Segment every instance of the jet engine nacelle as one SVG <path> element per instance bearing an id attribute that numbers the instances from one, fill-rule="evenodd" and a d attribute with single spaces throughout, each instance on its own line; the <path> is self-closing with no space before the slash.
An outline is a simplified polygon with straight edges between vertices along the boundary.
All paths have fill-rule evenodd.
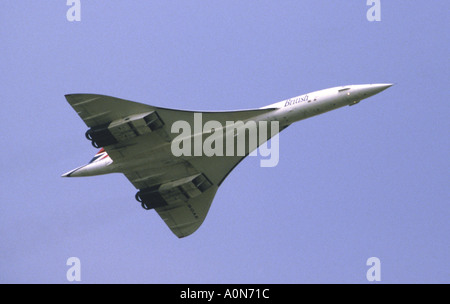
<path id="1" fill-rule="evenodd" d="M 184 202 L 201 194 L 210 188 L 213 184 L 202 174 L 198 174 L 167 183 L 142 189 L 136 193 L 135 197 L 138 202 L 141 202 L 143 208 L 148 210 L 151 209 Z"/>
<path id="2" fill-rule="evenodd" d="M 133 115 L 91 128 L 85 134 L 87 139 L 92 141 L 92 145 L 97 148 L 99 148 L 126 141 L 127 140 L 138 136 L 147 134 L 163 127 L 164 123 L 159 116 L 156 111 L 143 113 Z"/>

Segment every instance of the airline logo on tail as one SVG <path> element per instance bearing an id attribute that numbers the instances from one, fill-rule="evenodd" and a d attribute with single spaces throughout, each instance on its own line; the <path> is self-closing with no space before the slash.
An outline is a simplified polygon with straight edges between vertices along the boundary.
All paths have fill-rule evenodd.
<path id="1" fill-rule="evenodd" d="M 101 148 L 97 153 L 89 162 L 89 164 L 91 163 L 105 159 L 105 158 L 109 156 L 108 155 L 104 148 Z"/>
<path id="2" fill-rule="evenodd" d="M 114 162 L 112 160 L 104 149 L 105 148 L 101 148 L 94 157 L 90 160 L 88 164 L 77 168 L 66 173 L 61 176 L 66 177 L 90 176 L 111 173 L 113 172 L 113 166 L 109 166 Z"/>

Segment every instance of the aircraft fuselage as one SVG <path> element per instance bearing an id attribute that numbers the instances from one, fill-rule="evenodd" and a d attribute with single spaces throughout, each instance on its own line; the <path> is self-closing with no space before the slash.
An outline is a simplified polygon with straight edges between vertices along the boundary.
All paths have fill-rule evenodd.
<path id="1" fill-rule="evenodd" d="M 263 107 L 264 108 L 278 108 L 278 110 L 270 114 L 279 121 L 282 127 L 304 119 L 346 106 L 351 106 L 357 104 L 362 100 L 379 93 L 393 85 L 391 84 L 370 84 L 366 85 L 351 85 L 331 88 L 317 91 L 291 98 Z"/>
<path id="2" fill-rule="evenodd" d="M 280 130 L 289 125 L 295 122 L 314 116 L 348 105 L 351 106 L 392 86 L 392 84 L 369 84 L 365 85 L 352 85 L 336 87 L 317 91 L 284 100 L 261 108 L 262 109 L 275 109 L 268 113 L 250 118 L 256 122 L 269 121 L 278 121 Z M 91 176 L 118 172 L 125 173 L 123 168 L 138 167 L 145 162 L 154 161 L 162 162 L 170 149 L 170 142 L 154 149 L 150 158 L 145 158 L 137 159 L 132 163 L 123 164 L 113 162 L 106 152 L 95 160 L 86 165 L 77 168 L 62 175 L 64 177 Z M 194 125 L 192 129 L 197 129 Z M 199 134 L 193 134 L 194 137 Z"/>

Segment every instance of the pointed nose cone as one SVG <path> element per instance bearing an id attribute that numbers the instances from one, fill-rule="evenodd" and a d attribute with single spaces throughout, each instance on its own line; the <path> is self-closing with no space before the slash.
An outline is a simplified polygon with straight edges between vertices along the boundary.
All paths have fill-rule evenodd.
<path id="1" fill-rule="evenodd" d="M 385 90 L 394 85 L 394 84 L 389 83 L 386 83 L 382 84 L 375 84 L 371 85 L 373 87 L 370 89 L 374 91 L 373 95 L 377 94 Z"/>
<path id="2" fill-rule="evenodd" d="M 370 97 L 379 93 L 387 89 L 393 85 L 392 83 L 383 83 L 379 84 L 373 84 L 361 85 L 355 86 L 355 93 L 356 91 L 358 97 L 362 99 L 364 99 Z"/>

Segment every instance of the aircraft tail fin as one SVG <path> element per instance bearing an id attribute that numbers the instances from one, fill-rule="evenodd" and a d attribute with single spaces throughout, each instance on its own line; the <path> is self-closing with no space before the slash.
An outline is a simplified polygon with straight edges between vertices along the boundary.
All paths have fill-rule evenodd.
<path id="1" fill-rule="evenodd" d="M 104 148 L 101 148 L 96 154 L 89 162 L 90 163 L 91 163 L 104 159 L 104 158 L 108 157 L 108 155 Z"/>

